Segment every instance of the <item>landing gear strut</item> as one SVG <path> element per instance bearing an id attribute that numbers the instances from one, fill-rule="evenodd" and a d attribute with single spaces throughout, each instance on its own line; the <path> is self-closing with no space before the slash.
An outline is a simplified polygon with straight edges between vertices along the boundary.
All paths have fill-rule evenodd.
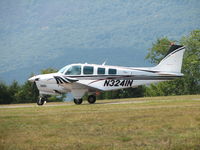
<path id="1" fill-rule="evenodd" d="M 46 104 L 47 98 L 45 97 L 40 97 L 37 101 L 38 106 L 39 105 L 43 105 L 45 102 Z"/>
<path id="2" fill-rule="evenodd" d="M 94 104 L 96 101 L 96 96 L 92 95 L 88 96 L 88 101 L 90 104 Z"/>
<path id="3" fill-rule="evenodd" d="M 83 99 L 82 98 L 80 99 L 74 99 L 74 103 L 78 105 L 80 105 L 82 103 Z"/>

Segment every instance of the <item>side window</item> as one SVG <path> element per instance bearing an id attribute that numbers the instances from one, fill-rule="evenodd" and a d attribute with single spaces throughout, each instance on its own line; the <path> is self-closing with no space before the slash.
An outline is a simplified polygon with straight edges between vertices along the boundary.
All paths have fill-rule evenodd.
<path id="1" fill-rule="evenodd" d="M 81 73 L 81 66 L 77 65 L 79 66 L 72 66 L 67 70 L 65 74 L 68 75 L 80 75 Z"/>
<path id="2" fill-rule="evenodd" d="M 116 72 L 116 69 L 109 69 L 108 72 L 108 74 L 116 74 L 117 70 Z"/>
<path id="3" fill-rule="evenodd" d="M 94 70 L 94 67 L 90 66 L 84 66 L 83 71 L 84 74 L 93 74 Z"/>
<path id="4" fill-rule="evenodd" d="M 105 74 L 105 68 L 98 68 L 97 73 L 98 74 Z"/>

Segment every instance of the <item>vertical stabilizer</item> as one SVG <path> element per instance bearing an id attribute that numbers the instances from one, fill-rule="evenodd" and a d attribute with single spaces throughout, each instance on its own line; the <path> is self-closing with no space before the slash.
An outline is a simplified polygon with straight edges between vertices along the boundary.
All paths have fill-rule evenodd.
<path id="1" fill-rule="evenodd" d="M 160 71 L 168 72 L 181 73 L 182 62 L 183 60 L 183 55 L 185 50 L 185 46 L 179 45 L 172 45 L 169 50 L 165 57 L 161 60 L 159 64 L 153 68 L 153 70 Z"/>

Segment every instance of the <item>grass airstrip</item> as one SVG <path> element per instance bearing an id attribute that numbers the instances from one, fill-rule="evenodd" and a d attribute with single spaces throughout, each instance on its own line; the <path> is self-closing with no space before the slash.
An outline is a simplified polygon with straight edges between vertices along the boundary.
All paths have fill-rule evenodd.
<path id="1" fill-rule="evenodd" d="M 80 150 L 91 149 L 100 150 L 109 149 L 114 149 L 119 150 L 123 149 L 160 150 L 200 150 L 200 95 L 194 95 L 192 96 L 176 96 L 166 97 L 140 98 L 111 100 L 97 101 L 97 104 L 90 105 L 85 102 L 81 105 L 75 105 L 72 103 L 48 103 L 44 106 L 38 106 L 34 104 L 6 105 L 0 105 L 0 150 L 27 150 L 32 149 L 36 150 L 43 149 L 67 149 L 71 150 L 76 149 Z"/>

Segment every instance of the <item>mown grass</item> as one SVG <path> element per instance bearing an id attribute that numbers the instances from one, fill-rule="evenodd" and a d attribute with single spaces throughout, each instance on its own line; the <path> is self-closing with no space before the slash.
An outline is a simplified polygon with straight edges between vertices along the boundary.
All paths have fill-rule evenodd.
<path id="1" fill-rule="evenodd" d="M 148 98 L 136 99 L 114 100 L 117 101 L 144 101 L 140 103 L 111 104 L 79 105 L 81 106 L 73 105 L 46 107 L 14 108 L 0 108 L 0 150 L 35 149 L 106 149 L 137 149 L 146 150 L 144 149 L 161 150 L 169 149 L 176 150 L 200 150 L 200 95 L 195 96 L 182 96 L 166 97 Z M 103 101 L 107 103 L 111 101 Z"/>

